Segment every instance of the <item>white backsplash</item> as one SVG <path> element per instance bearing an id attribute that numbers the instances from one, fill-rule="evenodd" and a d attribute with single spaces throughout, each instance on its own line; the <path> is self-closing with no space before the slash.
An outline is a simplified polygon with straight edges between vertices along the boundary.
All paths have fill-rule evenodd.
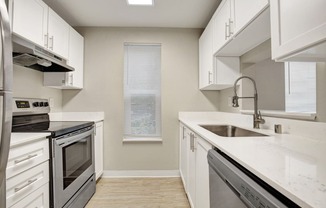
<path id="1" fill-rule="evenodd" d="M 283 134 L 291 134 L 309 138 L 316 140 L 326 141 L 325 134 L 326 136 L 326 123 L 318 122 L 304 121 L 300 120 L 286 119 L 270 117 L 263 117 L 265 120 L 265 124 L 261 125 L 261 128 L 264 129 L 274 130 L 274 124 L 282 124 L 282 130 Z M 249 128 L 253 128 L 253 119 L 252 115 L 245 115 L 236 113 L 216 112 L 179 112 L 179 117 L 185 118 L 189 118 L 193 119 L 207 123 L 208 119 L 212 124 L 218 118 L 219 120 L 222 119 L 224 120 L 226 124 L 231 124 Z"/>

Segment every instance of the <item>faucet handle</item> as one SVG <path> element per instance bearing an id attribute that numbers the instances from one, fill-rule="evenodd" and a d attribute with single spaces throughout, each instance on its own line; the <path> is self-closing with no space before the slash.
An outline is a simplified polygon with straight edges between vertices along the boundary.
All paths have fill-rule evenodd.
<path id="1" fill-rule="evenodd" d="M 258 115 L 259 113 L 258 118 L 259 119 L 261 124 L 264 124 L 265 122 L 265 120 L 263 119 L 260 111 L 258 111 Z"/>
<path id="2" fill-rule="evenodd" d="M 239 107 L 238 100 L 238 96 L 234 95 L 236 96 L 233 96 L 232 101 L 232 107 Z"/>

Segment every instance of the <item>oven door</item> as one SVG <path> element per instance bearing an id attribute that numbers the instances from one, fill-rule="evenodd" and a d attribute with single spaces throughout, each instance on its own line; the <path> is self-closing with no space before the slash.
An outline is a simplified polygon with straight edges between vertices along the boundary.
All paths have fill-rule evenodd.
<path id="1" fill-rule="evenodd" d="M 94 128 L 87 128 L 84 132 L 79 131 L 77 134 L 73 135 L 69 134 L 69 135 L 54 139 L 52 143 L 52 174 L 53 172 L 52 181 L 52 189 L 53 191 L 52 206 L 56 208 L 59 207 L 63 207 L 95 172 L 94 165 L 94 150 L 93 146 L 94 142 Z"/>

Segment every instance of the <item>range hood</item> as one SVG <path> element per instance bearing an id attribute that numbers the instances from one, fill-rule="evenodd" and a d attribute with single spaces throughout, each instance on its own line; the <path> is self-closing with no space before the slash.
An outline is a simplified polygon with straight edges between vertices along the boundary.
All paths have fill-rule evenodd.
<path id="1" fill-rule="evenodd" d="M 13 63 L 22 66 L 44 72 L 68 72 L 75 71 L 73 67 L 67 65 L 66 60 L 53 54 L 50 52 L 30 42 L 15 35 L 11 38 L 13 39 Z"/>

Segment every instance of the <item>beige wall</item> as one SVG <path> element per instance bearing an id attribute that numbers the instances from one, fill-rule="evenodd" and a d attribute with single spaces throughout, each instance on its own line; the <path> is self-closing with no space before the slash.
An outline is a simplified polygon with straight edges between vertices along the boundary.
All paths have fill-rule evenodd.
<path id="1" fill-rule="evenodd" d="M 284 63 L 277 63 L 270 59 L 265 60 L 260 62 L 242 70 L 242 74 L 251 77 L 255 80 L 257 86 L 258 96 L 258 109 L 285 111 L 285 91 L 284 68 Z M 244 79 L 242 83 L 244 84 L 242 90 L 243 94 L 242 96 L 254 96 L 254 89 L 252 83 L 248 79 Z M 253 109 L 254 102 L 253 99 L 243 99 L 242 102 L 242 109 L 246 110 Z"/>
<path id="2" fill-rule="evenodd" d="M 67 90 L 63 92 L 63 111 L 105 111 L 104 136 L 104 170 L 173 170 L 178 169 L 178 111 L 217 111 L 218 92 L 205 92 L 205 94 L 198 90 L 198 39 L 202 31 L 191 29 L 127 28 L 78 28 L 85 39 L 85 72 L 84 89 L 80 91 Z M 123 62 L 124 58 L 123 49 L 124 42 L 143 43 L 162 43 L 162 49 L 162 131 L 163 143 L 122 143 L 124 110 L 123 89 Z"/>
<path id="3" fill-rule="evenodd" d="M 38 98 L 43 98 L 47 99 L 52 98 L 54 102 L 54 106 L 51 109 L 52 112 L 57 112 L 62 110 L 62 91 L 57 89 L 48 88 L 43 86 L 43 73 L 35 70 L 15 65 L 14 64 L 13 77 L 13 97 Z"/>
<path id="4" fill-rule="evenodd" d="M 240 57 L 241 63 L 241 73 L 252 77 L 256 80 L 258 91 L 259 109 L 272 110 L 280 110 L 285 109 L 285 96 L 282 90 L 285 88 L 284 81 L 284 71 L 283 73 L 284 63 L 280 62 L 274 62 L 270 56 L 271 54 L 270 41 L 268 40 Z M 326 108 L 324 107 L 326 102 L 326 63 L 317 63 L 317 96 L 316 94 L 317 102 L 317 121 L 322 122 L 326 122 Z M 228 106 L 228 99 L 234 95 L 232 88 L 220 91 L 219 110 L 223 112 L 239 112 L 239 109 L 253 109 L 253 101 L 245 101 L 241 107 L 235 108 Z M 238 88 L 239 94 L 240 96 L 242 92 L 251 90 L 250 84 L 248 84 L 247 88 Z M 242 96 L 250 96 L 251 93 L 247 94 L 247 92 Z"/>

